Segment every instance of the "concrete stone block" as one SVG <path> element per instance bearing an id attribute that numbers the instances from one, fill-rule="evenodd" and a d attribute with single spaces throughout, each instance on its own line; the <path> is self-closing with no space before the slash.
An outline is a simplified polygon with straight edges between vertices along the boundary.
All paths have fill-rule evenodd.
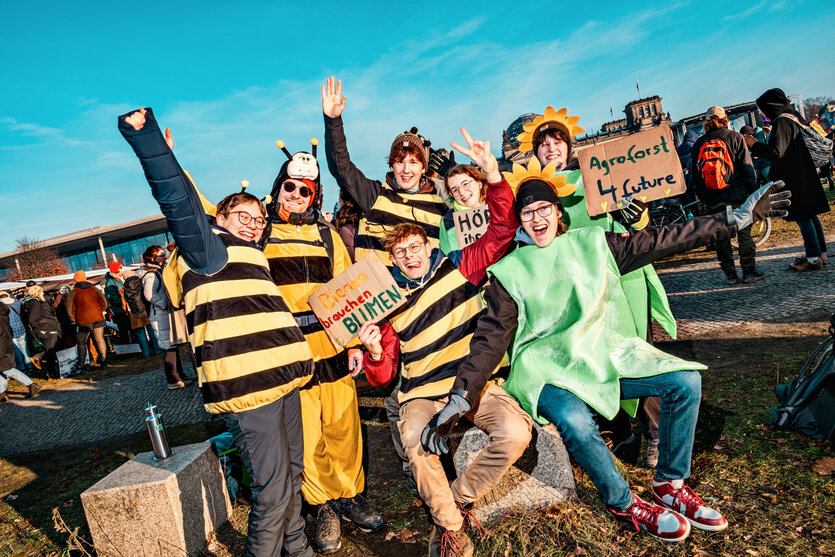
<path id="1" fill-rule="evenodd" d="M 576 487 L 568 454 L 558 433 L 552 424 L 544 427 L 534 422 L 531 444 L 516 463 L 508 471 L 493 490 L 474 503 L 473 510 L 478 520 L 488 522 L 497 520 L 514 507 L 530 509 L 552 505 L 568 498 L 576 498 Z M 458 475 L 470 465 L 489 441 L 488 434 L 473 426 L 463 434 L 454 453 L 453 460 Z"/>
<path id="2" fill-rule="evenodd" d="M 158 462 L 153 461 L 153 452 L 142 453 L 124 464 L 81 494 L 81 499 L 97 553 L 100 557 L 120 555 L 191 556 L 200 554 L 206 546 L 208 535 L 229 519 L 232 509 L 218 459 L 210 443 L 197 443 L 173 448 L 173 456 Z"/>

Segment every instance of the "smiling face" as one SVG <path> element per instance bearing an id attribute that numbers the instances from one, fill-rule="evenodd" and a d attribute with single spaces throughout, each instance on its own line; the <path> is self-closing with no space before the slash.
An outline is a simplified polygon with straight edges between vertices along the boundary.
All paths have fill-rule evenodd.
<path id="1" fill-rule="evenodd" d="M 558 207 L 549 201 L 537 201 L 523 207 L 519 217 L 523 228 L 534 242 L 536 246 L 541 248 L 546 247 L 556 238 L 559 232 L 559 224 L 562 213 Z M 545 216 L 541 215 L 538 211 L 547 212 L 550 208 L 550 213 Z M 525 218 L 532 218 L 526 222 Z"/>
<path id="2" fill-rule="evenodd" d="M 217 224 L 225 229 L 234 236 L 247 241 L 255 242 L 259 241 L 264 230 L 256 225 L 256 219 L 264 219 L 265 215 L 261 204 L 256 202 L 248 202 L 238 204 L 230 208 L 226 214 L 218 214 L 216 217 Z M 242 218 L 249 221 L 246 225 L 242 224 Z M 237 214 L 239 211 L 242 215 Z"/>
<path id="3" fill-rule="evenodd" d="M 406 190 L 411 189 L 419 185 L 421 177 L 424 171 L 424 166 L 418 158 L 408 152 L 402 160 L 392 163 L 391 167 L 396 181 L 399 187 Z"/>
<path id="4" fill-rule="evenodd" d="M 278 205 L 288 213 L 300 213 L 306 211 L 310 204 L 313 193 L 312 189 L 299 180 L 288 179 L 284 183 L 279 191 L 277 199 Z M 306 197 L 301 194 L 304 187 L 309 194 Z M 286 191 L 289 189 L 293 191 Z"/>
<path id="5" fill-rule="evenodd" d="M 550 163 L 556 163 L 556 170 L 559 171 L 565 167 L 569 150 L 568 145 L 560 133 L 547 133 L 544 138 L 537 148 L 536 155 L 540 163 L 543 167 Z"/>
<path id="6" fill-rule="evenodd" d="M 474 208 L 483 204 L 481 197 L 481 183 L 466 173 L 461 173 L 448 178 L 447 183 L 448 188 L 457 203 L 468 208 Z"/>
<path id="7" fill-rule="evenodd" d="M 409 235 L 393 246 L 390 253 L 390 256 L 393 262 L 407 278 L 414 280 L 418 280 L 428 273 L 430 266 L 430 260 L 432 249 L 430 244 L 421 237 L 416 235 Z"/>

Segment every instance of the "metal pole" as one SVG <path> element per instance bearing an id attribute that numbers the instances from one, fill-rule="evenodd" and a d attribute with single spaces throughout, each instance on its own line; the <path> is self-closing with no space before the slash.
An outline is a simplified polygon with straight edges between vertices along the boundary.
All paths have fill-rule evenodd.
<path id="1" fill-rule="evenodd" d="M 102 260 L 105 265 L 107 264 L 107 257 L 103 242 L 100 236 L 98 236 L 98 241 L 102 256 Z"/>

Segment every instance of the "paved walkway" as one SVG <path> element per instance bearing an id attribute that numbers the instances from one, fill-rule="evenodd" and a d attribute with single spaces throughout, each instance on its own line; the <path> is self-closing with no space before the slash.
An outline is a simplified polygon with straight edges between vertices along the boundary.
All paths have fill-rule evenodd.
<path id="1" fill-rule="evenodd" d="M 119 377 L 92 382 L 81 379 L 62 382 L 60 390 L 48 384 L 34 400 L 15 395 L 9 402 L 0 406 L 0 423 L 4 429 L 0 441 L 0 456 L 105 440 L 146 430 L 143 409 L 149 401 L 158 405 L 167 427 L 209 420 L 209 415 L 203 410 L 200 394 L 195 384 L 184 389 L 168 391 L 161 369 L 137 375 Z M 819 272 L 797 273 L 787 269 L 788 263 L 803 251 L 798 241 L 793 245 L 766 245 L 758 251 L 758 264 L 766 273 L 766 279 L 752 284 L 726 286 L 723 275 L 715 258 L 686 257 L 672 265 L 662 261 L 658 272 L 667 291 L 672 309 L 678 320 L 679 339 L 705 338 L 713 332 L 743 323 L 772 322 L 804 322 L 810 312 L 822 309 L 835 312 L 835 253 L 832 263 Z M 835 238 L 829 237 L 830 245 L 835 245 Z"/>

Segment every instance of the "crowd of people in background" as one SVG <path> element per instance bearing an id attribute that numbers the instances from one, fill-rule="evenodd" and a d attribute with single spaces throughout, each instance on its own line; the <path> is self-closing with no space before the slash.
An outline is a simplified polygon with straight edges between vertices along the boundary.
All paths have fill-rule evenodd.
<path id="1" fill-rule="evenodd" d="M 533 422 L 554 424 L 577 463 L 587 472 L 611 514 L 662 540 L 685 540 L 692 528 L 720 532 L 729 522 L 687 486 L 700 397 L 702 365 L 667 355 L 652 344 L 652 320 L 675 337 L 675 321 L 652 261 L 713 242 L 728 284 L 761 280 L 749 227 L 770 215 L 797 221 L 806 252 L 789 266 L 800 273 L 825 266 L 827 248 L 818 214 L 830 210 L 819 177 L 821 170 L 812 163 L 801 132 L 806 124 L 779 89 L 768 90 L 756 101 L 772 129 L 733 131 L 721 106 L 707 110 L 703 135 L 688 130 L 677 149 L 692 195 L 707 207 L 705 216 L 657 230 L 647 228 L 647 205 L 633 199 L 618 213 L 588 216 L 574 145 L 579 117 L 548 107 L 519 137 L 521 151 L 531 151 L 529 165 L 503 177 L 488 142 L 474 139 L 462 128 L 466 145 L 451 144 L 473 164 L 459 164 L 413 128 L 396 136 L 386 157 L 390 170 L 382 179 L 369 178 L 351 161 L 342 116 L 346 103 L 341 83 L 331 78 L 321 87 L 327 166 L 340 189 L 339 204 L 331 223 L 323 219 L 321 174 L 314 140 L 311 151 L 287 151 L 269 195 L 261 199 L 242 189 L 214 205 L 205 199 L 174 156 L 173 134 L 161 131 L 150 108 L 119 116 L 118 128 L 139 158 L 177 246 L 149 246 L 137 271 L 112 261 L 102 282 L 94 286 L 82 270 L 51 294 L 33 283 L 19 300 L 0 292 L 0 312 L 15 312 L 6 322 L 16 370 L 28 370 L 34 339 L 43 353 L 35 362 L 54 377 L 56 351 L 76 345 L 79 369 L 109 365 L 103 330 L 114 322 L 118 344 L 138 343 L 144 358 L 163 351 L 165 378 L 170 389 L 184 388 L 194 380 L 184 374 L 178 346 L 189 342 L 206 410 L 225 419 L 252 480 L 247 551 L 248 555 L 312 555 L 300 516 L 302 498 L 316 509 L 315 549 L 324 554 L 341 548 L 340 519 L 345 517 L 369 533 L 383 528 L 384 516 L 366 500 L 356 376 L 384 390 L 392 438 L 409 487 L 423 499 L 434 522 L 429 555 L 471 555 L 472 503 L 492 488 L 530 442 Z M 306 299 L 309 294 L 370 253 L 379 256 L 408 301 L 385 320 L 365 323 L 348 346 L 334 346 Z M 629 415 L 640 417 L 646 438 L 645 465 L 656 469 L 649 502 L 640 498 L 617 470 L 599 430 L 631 429 Z M 452 427 L 465 417 L 490 434 L 489 446 L 451 484 L 440 462 Z M 471 243 L 456 235 L 453 214 L 484 206 L 490 214 L 488 231 Z M 738 235 L 741 277 L 736 272 L 730 238 Z M 31 384 L 24 374 L 7 373 L 3 376 Z"/>

